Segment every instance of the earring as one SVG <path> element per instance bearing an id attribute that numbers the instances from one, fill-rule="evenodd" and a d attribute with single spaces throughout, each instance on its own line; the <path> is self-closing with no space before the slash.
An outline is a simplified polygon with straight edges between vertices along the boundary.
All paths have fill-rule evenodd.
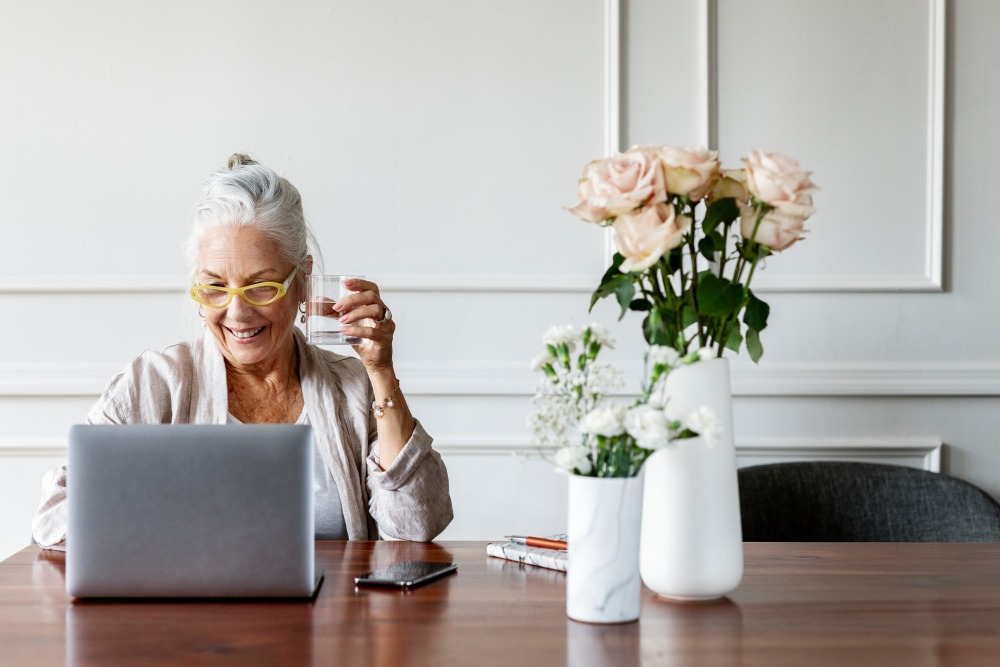
<path id="1" fill-rule="evenodd" d="M 300 318 L 300 323 L 305 324 L 306 322 L 306 309 L 305 302 L 300 302 L 299 307 L 299 312 L 301 313 Z"/>
<path id="2" fill-rule="evenodd" d="M 205 320 L 205 316 L 203 310 L 203 306 L 200 306 L 198 310 L 198 314 L 202 321 L 201 323 L 202 327 L 206 326 Z"/>

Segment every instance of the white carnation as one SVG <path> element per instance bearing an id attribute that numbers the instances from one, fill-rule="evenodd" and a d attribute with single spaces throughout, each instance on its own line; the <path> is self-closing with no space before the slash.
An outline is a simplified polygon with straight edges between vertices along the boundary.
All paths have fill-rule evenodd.
<path id="1" fill-rule="evenodd" d="M 531 362 L 531 370 L 536 371 L 541 371 L 544 366 L 552 364 L 556 362 L 556 358 L 547 350 L 537 355 Z"/>
<path id="2" fill-rule="evenodd" d="M 561 326 L 557 325 L 549 328 L 543 335 L 543 344 L 557 346 L 560 344 L 566 344 L 571 350 L 575 347 L 578 337 L 574 334 L 572 325 L 567 325 Z"/>
<path id="3" fill-rule="evenodd" d="M 660 448 L 669 444 L 670 431 L 668 418 L 663 410 L 648 404 L 643 404 L 632 408 L 626 414 L 624 420 L 625 429 L 636 441 L 639 446 L 648 449 Z"/>
<path id="4" fill-rule="evenodd" d="M 717 356 L 716 352 L 713 348 L 709 347 L 703 347 L 698 350 L 698 360 L 702 360 L 702 361 L 711 359 Z"/>
<path id="5" fill-rule="evenodd" d="M 695 410 L 690 414 L 685 422 L 685 426 L 692 431 L 699 434 L 704 440 L 708 447 L 714 447 L 721 437 L 722 433 L 722 427 L 714 412 L 710 409 L 704 406 Z"/>
<path id="6" fill-rule="evenodd" d="M 582 433 L 608 437 L 620 435 L 626 431 L 623 423 L 624 411 L 620 406 L 614 405 L 596 407 L 585 415 L 580 422 L 579 428 Z"/>
<path id="7" fill-rule="evenodd" d="M 573 474 L 578 470 L 580 475 L 588 475 L 592 469 L 592 465 L 588 455 L 588 448 L 581 446 L 567 446 L 557 451 L 554 458 L 554 463 L 556 467 L 557 471 L 569 474 Z"/>
<path id="8" fill-rule="evenodd" d="M 606 327 L 596 323 L 593 323 L 588 326 L 591 332 L 591 340 L 600 344 L 604 347 L 611 349 L 614 349 L 615 341 L 610 332 Z"/>
<path id="9" fill-rule="evenodd" d="M 680 361 L 680 355 L 675 349 L 665 346 L 654 345 L 649 348 L 649 361 L 654 365 L 658 364 L 666 366 L 674 366 Z"/>
<path id="10" fill-rule="evenodd" d="M 648 404 L 654 407 L 662 409 L 666 408 L 669 398 L 666 387 L 666 377 L 664 376 L 658 380 L 651 390 L 647 403 Z"/>

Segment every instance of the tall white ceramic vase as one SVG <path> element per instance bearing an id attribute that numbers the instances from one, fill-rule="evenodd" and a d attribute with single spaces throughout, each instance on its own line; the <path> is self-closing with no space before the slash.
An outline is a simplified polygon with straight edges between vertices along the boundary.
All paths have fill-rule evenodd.
<path id="1" fill-rule="evenodd" d="M 644 489 L 640 565 L 641 577 L 646 586 L 662 597 L 679 600 L 707 600 L 721 597 L 738 586 L 743 574 L 743 550 L 735 451 L 729 366 L 726 359 L 711 359 L 679 368 L 668 375 L 666 389 L 668 397 L 667 414 L 672 419 L 685 419 L 695 408 L 706 407 L 713 411 L 721 427 L 721 435 L 711 447 L 700 437 L 678 441 L 650 456 L 644 466 Z"/>
<path id="2" fill-rule="evenodd" d="M 574 620 L 593 623 L 623 623 L 638 619 L 640 608 L 639 546 L 643 480 L 642 476 L 627 478 L 600 478 L 571 475 L 569 480 L 568 513 L 568 528 L 567 615 Z"/>

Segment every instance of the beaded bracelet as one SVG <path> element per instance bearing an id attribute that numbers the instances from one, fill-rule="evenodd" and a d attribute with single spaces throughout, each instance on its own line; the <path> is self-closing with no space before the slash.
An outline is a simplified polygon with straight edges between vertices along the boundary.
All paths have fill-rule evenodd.
<path id="1" fill-rule="evenodd" d="M 382 404 L 380 405 L 375 401 L 372 402 L 371 409 L 376 418 L 382 418 L 387 410 L 388 410 L 395 406 L 392 399 L 400 389 L 400 383 L 398 379 L 397 380 L 396 386 L 390 396 L 383 400 Z"/>

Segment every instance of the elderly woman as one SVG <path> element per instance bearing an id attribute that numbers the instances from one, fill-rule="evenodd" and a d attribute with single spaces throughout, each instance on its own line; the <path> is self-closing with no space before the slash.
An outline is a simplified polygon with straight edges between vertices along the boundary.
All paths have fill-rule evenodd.
<path id="1" fill-rule="evenodd" d="M 201 340 L 175 345 L 158 354 L 146 351 L 111 381 L 86 418 L 91 424 L 164 423 L 280 423 L 312 425 L 317 452 L 315 517 L 317 539 L 374 539 L 380 536 L 425 541 L 436 538 L 453 517 L 446 469 L 430 438 L 410 412 L 394 370 L 391 347 L 396 326 L 374 283 L 358 279 L 346 283 L 352 292 L 334 304 L 345 334 L 363 339 L 355 348 L 359 360 L 307 345 L 294 320 L 305 311 L 305 276 L 312 271 L 314 238 L 305 221 L 299 191 L 285 179 L 243 155 L 233 155 L 226 171 L 211 174 L 197 208 L 187 251 L 197 284 L 191 291 L 206 330 Z M 49 471 L 43 481 L 43 501 L 33 521 L 33 539 L 44 548 L 66 547 L 66 468 Z"/>

